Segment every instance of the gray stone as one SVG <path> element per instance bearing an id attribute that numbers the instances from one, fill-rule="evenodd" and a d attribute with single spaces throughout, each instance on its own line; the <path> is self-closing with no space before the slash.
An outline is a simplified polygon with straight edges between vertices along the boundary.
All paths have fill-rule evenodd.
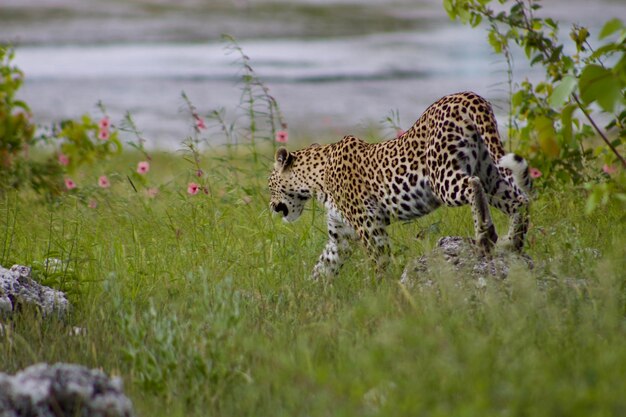
<path id="1" fill-rule="evenodd" d="M 437 246 L 431 254 L 425 255 L 409 263 L 403 272 L 400 283 L 411 285 L 418 281 L 422 286 L 431 286 L 435 283 L 427 277 L 432 265 L 442 261 L 453 266 L 456 271 L 463 272 L 460 277 L 473 279 L 476 286 L 480 288 L 486 286 L 488 278 L 504 279 L 508 276 L 511 264 L 520 264 L 532 269 L 533 265 L 531 258 L 526 255 L 503 250 L 497 247 L 490 257 L 483 256 L 471 239 L 454 236 L 447 236 L 439 239 Z"/>
<path id="2" fill-rule="evenodd" d="M 52 365 L 41 363 L 29 367 L 12 376 L 0 372 L 0 417 L 73 417 L 77 416 L 86 417 L 130 417 L 134 415 L 131 401 L 123 393 L 123 385 L 120 377 L 109 378 L 100 370 L 90 369 L 77 365 L 60 363 Z"/>
<path id="3" fill-rule="evenodd" d="M 0 314 L 12 314 L 20 304 L 32 305 L 40 308 L 44 316 L 55 312 L 61 316 L 68 310 L 69 304 L 63 292 L 42 285 L 31 278 L 31 268 L 20 265 L 14 265 L 10 269 L 6 269 L 0 266 Z"/>

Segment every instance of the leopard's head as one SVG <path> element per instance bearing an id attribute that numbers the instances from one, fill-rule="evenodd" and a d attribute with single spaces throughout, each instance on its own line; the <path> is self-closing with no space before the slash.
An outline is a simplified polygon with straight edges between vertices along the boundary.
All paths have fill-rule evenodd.
<path id="1" fill-rule="evenodd" d="M 282 147 L 277 150 L 275 157 L 275 161 L 273 169 L 269 177 L 268 182 L 270 193 L 270 209 L 274 212 L 281 213 L 284 221 L 291 222 L 297 220 L 302 214 L 305 204 L 312 196 L 310 186 L 305 180 L 306 176 L 299 173 L 296 166 L 297 153 L 291 153 L 286 149 Z"/>

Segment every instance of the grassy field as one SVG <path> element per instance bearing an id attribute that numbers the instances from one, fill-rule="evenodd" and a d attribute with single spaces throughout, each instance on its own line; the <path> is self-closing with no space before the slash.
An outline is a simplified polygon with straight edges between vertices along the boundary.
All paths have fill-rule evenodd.
<path id="1" fill-rule="evenodd" d="M 516 267 L 504 283 L 491 278 L 485 290 L 458 283 L 466 279 L 444 265 L 428 273 L 438 284 L 435 288 L 406 287 L 397 282 L 406 262 L 429 252 L 442 235 L 472 235 L 470 208 L 442 209 L 411 224 L 395 224 L 391 229 L 395 259 L 386 280 L 376 285 L 362 250 L 356 253 L 333 282 L 313 282 L 307 278 L 326 240 L 323 210 L 314 203 L 297 223 L 286 224 L 269 213 L 266 183 L 271 154 L 270 150 L 256 161 L 248 154 L 230 158 L 205 155 L 201 182 L 208 190 L 193 196 L 186 194 L 186 183 L 195 180 L 190 166 L 177 155 L 155 154 L 149 181 L 161 186 L 155 199 L 139 187 L 136 193 L 123 174 L 112 176 L 112 188 L 96 191 L 97 207 L 91 209 L 79 194 L 67 194 L 56 203 L 44 203 L 29 193 L 8 192 L 0 200 L 1 264 L 41 265 L 47 257 L 61 258 L 67 267 L 53 274 L 38 266 L 35 276 L 44 283 L 66 291 L 75 309 L 62 321 L 26 311 L 5 322 L 5 331 L 0 337 L 0 371 L 12 373 L 35 362 L 74 362 L 124 377 L 126 391 L 142 416 L 626 416 L 626 325 L 625 321 L 626 243 L 625 214 L 613 206 L 595 212 L 593 216 L 584 216 L 584 193 L 576 189 L 539 189 L 533 208 L 527 251 L 537 264 L 533 272 Z M 494 212 L 499 230 L 504 233 L 506 218 Z M 83 335 L 68 336 L 73 326 L 87 329 Z M 124 173 L 124 163 L 116 162 L 109 167 Z"/>

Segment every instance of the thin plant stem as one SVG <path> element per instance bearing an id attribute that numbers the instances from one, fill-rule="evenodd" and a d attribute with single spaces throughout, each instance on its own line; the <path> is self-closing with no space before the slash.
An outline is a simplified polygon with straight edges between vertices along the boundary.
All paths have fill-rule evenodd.
<path id="1" fill-rule="evenodd" d="M 597 125 L 576 94 L 572 92 L 572 97 L 581 111 L 582 111 L 585 116 L 601 138 L 605 143 L 611 150 L 620 161 L 625 169 L 626 167 L 626 160 L 618 151 L 613 145 L 601 129 Z"/>

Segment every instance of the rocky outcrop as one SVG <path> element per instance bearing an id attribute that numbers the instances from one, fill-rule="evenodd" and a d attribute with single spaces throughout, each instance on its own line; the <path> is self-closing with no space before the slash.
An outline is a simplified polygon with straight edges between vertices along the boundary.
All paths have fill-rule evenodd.
<path id="1" fill-rule="evenodd" d="M 511 265 L 516 264 L 533 269 L 533 261 L 526 255 L 496 249 L 490 257 L 486 257 L 480 254 L 476 246 L 470 239 L 454 236 L 448 236 L 440 238 L 433 252 L 409 263 L 406 267 L 401 278 L 401 283 L 411 285 L 417 282 L 427 285 L 432 285 L 433 281 L 425 277 L 435 264 L 442 261 L 453 266 L 455 270 L 462 272 L 459 277 L 474 279 L 478 287 L 486 285 L 486 278 L 504 279 L 508 276 Z"/>
<path id="2" fill-rule="evenodd" d="M 14 265 L 10 269 L 6 269 L 0 266 L 0 314 L 10 315 L 19 308 L 21 304 L 31 305 L 39 308 L 44 315 L 55 313 L 62 315 L 68 310 L 69 304 L 63 292 L 44 286 L 40 284 L 31 278 L 31 268 L 20 265 Z"/>
<path id="3" fill-rule="evenodd" d="M 81 366 L 61 363 L 52 365 L 41 363 L 29 367 L 19 372 L 13 376 L 0 373 L 0 417 L 73 417 L 77 416 L 86 417 L 130 417 L 134 415 L 131 401 L 123 394 L 121 378 L 109 378 L 101 370 L 91 370 Z"/>

